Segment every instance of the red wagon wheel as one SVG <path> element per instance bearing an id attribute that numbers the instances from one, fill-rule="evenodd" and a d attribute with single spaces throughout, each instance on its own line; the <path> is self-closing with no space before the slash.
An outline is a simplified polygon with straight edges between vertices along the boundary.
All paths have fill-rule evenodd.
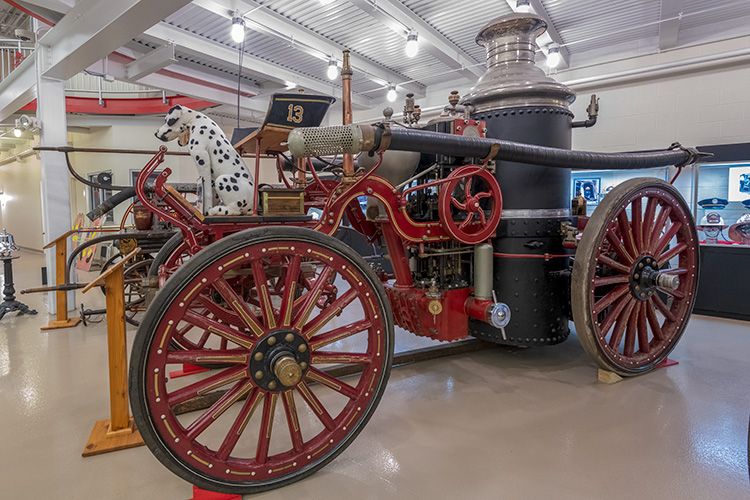
<path id="1" fill-rule="evenodd" d="M 661 179 L 637 178 L 624 182 L 613 189 L 596 209 L 585 229 L 578 248 L 573 269 L 571 297 L 573 317 L 580 341 L 586 351 L 602 368 L 626 376 L 650 371 L 666 358 L 683 333 L 694 304 L 698 272 L 698 238 L 689 209 L 677 190 Z"/>
<path id="2" fill-rule="evenodd" d="M 214 243 L 182 265 L 165 284 L 147 312 L 135 339 L 130 374 L 130 397 L 138 429 L 155 456 L 174 473 L 200 487 L 226 493 L 245 494 L 272 489 L 300 479 L 322 467 L 345 449 L 369 420 L 385 388 L 392 360 L 393 326 L 389 304 L 377 276 L 355 252 L 334 238 L 303 228 L 268 228 L 244 230 Z M 226 341 L 223 347 L 207 346 L 184 350 L 169 345 L 177 331 L 188 328 L 211 332 L 212 337 Z M 215 370 L 171 381 L 166 376 L 174 364 L 213 364 Z M 338 297 L 321 311 L 315 306 L 334 273 Z M 215 393 L 209 408 L 180 415 L 177 406 L 203 398 Z M 305 280 L 309 288 L 298 294 L 299 280 Z"/>
<path id="3" fill-rule="evenodd" d="M 166 272 L 167 276 L 173 274 L 177 268 L 189 259 L 191 254 L 190 248 L 188 243 L 183 237 L 182 233 L 178 232 L 171 237 L 162 247 L 156 255 L 148 274 L 149 277 L 155 277 L 159 276 L 159 270 L 162 266 L 166 266 Z"/>
<path id="4" fill-rule="evenodd" d="M 455 170 L 447 177 L 449 181 L 441 188 L 439 196 L 439 216 L 447 233 L 455 239 L 465 244 L 476 244 L 486 240 L 494 234 L 501 216 L 502 206 L 502 195 L 498 184 L 492 173 L 477 165 L 466 165 Z"/>

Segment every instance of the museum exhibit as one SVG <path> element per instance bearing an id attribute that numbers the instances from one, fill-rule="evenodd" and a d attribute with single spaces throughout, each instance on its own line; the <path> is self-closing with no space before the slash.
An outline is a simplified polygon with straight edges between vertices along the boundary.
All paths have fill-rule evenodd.
<path id="1" fill-rule="evenodd" d="M 160 0 L 4 0 L 0 5 L 0 254 L 3 263 L 0 323 L 0 434 L 6 452 L 0 462 L 4 498 L 225 500 L 247 498 L 512 499 L 749 498 L 750 488 L 750 24 L 748 0 L 497 0 Z"/>

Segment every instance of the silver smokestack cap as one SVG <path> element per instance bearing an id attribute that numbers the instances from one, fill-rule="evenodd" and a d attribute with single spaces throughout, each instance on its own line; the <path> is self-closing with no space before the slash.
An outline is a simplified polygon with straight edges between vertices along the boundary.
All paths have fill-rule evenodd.
<path id="1" fill-rule="evenodd" d="M 547 23 L 541 18 L 535 15 L 526 13 L 513 13 L 495 19 L 482 28 L 476 38 L 476 42 L 486 47 L 487 61 L 487 70 L 468 94 L 463 97 L 461 104 L 471 104 L 476 112 L 520 106 L 554 106 L 567 108 L 575 99 L 575 92 L 564 85 L 545 75 L 543 70 L 535 65 L 536 39 L 547 30 Z"/>

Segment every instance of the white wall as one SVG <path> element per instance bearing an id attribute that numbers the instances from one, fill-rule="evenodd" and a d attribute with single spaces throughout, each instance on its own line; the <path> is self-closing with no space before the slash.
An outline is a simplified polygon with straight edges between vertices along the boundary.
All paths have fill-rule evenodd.
<path id="1" fill-rule="evenodd" d="M 610 151 L 629 149 L 641 150 L 667 147 L 674 141 L 693 146 L 750 142 L 750 60 L 747 56 L 727 59 L 726 64 L 702 69 L 696 66 L 688 66 L 679 73 L 666 76 L 646 73 L 638 80 L 621 82 L 604 80 L 591 82 L 583 88 L 574 86 L 580 95 L 571 108 L 577 117 L 584 118 L 589 94 L 596 93 L 600 98 L 600 115 L 598 124 L 590 129 L 574 130 L 573 145 L 575 149 Z M 572 81 L 646 68 L 655 68 L 661 64 L 713 55 L 719 61 L 722 54 L 750 48 L 750 36 L 696 47 L 681 49 L 662 54 L 646 56 L 559 74 L 555 77 L 561 81 Z"/>
<path id="2" fill-rule="evenodd" d="M 30 249 L 39 250 L 43 247 L 41 197 L 41 163 L 34 154 L 20 162 L 16 162 L 0 167 L 0 189 L 12 198 L 0 210 L 0 223 L 14 238 L 16 245 Z M 32 145 L 25 144 L 16 148 L 13 153 L 21 152 Z"/>

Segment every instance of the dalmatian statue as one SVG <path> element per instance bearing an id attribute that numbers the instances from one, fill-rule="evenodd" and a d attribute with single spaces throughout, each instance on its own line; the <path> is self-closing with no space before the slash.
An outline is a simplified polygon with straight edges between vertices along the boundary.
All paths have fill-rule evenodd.
<path id="1" fill-rule="evenodd" d="M 224 204 L 210 207 L 204 206 L 204 215 L 240 215 L 252 212 L 254 191 L 254 180 L 241 157 L 233 147 L 218 125 L 204 114 L 177 104 L 169 110 L 165 118 L 165 123 L 155 132 L 155 136 L 162 141 L 167 142 L 177 138 L 180 145 L 189 147 L 189 151 L 196 165 L 199 174 L 204 180 L 203 193 L 211 193 L 214 206 L 218 200 Z M 207 184 L 209 178 L 211 189 L 209 192 Z"/>

